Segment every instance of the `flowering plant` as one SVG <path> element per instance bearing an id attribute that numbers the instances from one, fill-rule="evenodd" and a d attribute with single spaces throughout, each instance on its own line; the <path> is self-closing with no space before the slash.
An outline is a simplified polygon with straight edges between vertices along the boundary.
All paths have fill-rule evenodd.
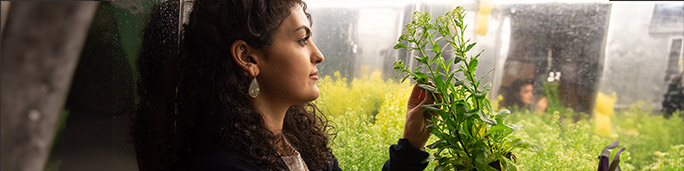
<path id="1" fill-rule="evenodd" d="M 412 17 L 412 22 L 404 27 L 403 32 L 394 48 L 415 52 L 420 55 L 415 57 L 419 65 L 411 71 L 402 59 L 394 62 L 394 69 L 407 74 L 402 81 L 410 77 L 418 82 L 418 86 L 430 92 L 436 100 L 435 104 L 420 106 L 437 116 L 429 120 L 428 130 L 439 139 L 426 147 L 438 150 L 434 155 L 437 161 L 436 170 L 516 170 L 515 157 L 510 151 L 515 148 L 534 148 L 535 146 L 527 141 L 510 136 L 519 128 L 504 124 L 504 119 L 511 113 L 507 110 L 495 112 L 486 96 L 492 85 L 488 82 L 482 86 L 482 77 L 477 77 L 475 73 L 478 66 L 478 58 L 483 51 L 474 56 L 466 55 L 477 43 L 464 39 L 464 33 L 467 27 L 463 21 L 465 15 L 465 11 L 461 6 L 437 18 L 433 24 L 429 12 L 415 12 Z M 446 53 L 454 53 L 452 58 L 445 60 Z M 446 50 L 449 46 L 454 50 Z M 435 85 L 428 85 L 430 81 Z"/>

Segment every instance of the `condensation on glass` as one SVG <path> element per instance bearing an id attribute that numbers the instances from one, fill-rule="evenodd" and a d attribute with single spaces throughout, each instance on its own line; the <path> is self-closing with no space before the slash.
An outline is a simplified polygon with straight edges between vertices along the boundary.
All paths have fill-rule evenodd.
<path id="1" fill-rule="evenodd" d="M 148 15 L 160 0 L 123 0 L 121 1 L 103 1 L 99 3 L 76 68 L 57 133 L 45 170 L 137 170 L 137 164 L 129 128 L 130 128 L 136 104 L 136 93 L 135 88 L 138 79 L 136 61 L 141 51 L 142 31 L 147 22 L 151 22 Z M 175 33 L 178 25 L 178 13 L 176 8 L 171 28 L 160 28 L 158 33 Z M 169 41 L 160 38 L 158 42 Z M 175 10 L 171 8 L 162 10 Z"/>
<path id="2" fill-rule="evenodd" d="M 395 78 L 398 74 L 392 70 L 392 63 L 399 59 L 411 61 L 410 54 L 392 48 L 400 34 L 403 26 L 409 22 L 412 12 L 418 10 L 431 12 L 433 17 L 441 15 L 458 5 L 464 6 L 467 13 L 465 20 L 468 25 L 466 36 L 479 43 L 471 52 L 485 51 L 480 58 L 479 76 L 493 68 L 497 69 L 484 79 L 493 82 L 495 88 L 490 93 L 492 98 L 506 94 L 512 84 L 519 80 L 532 80 L 536 97 L 546 96 L 548 89 L 558 90 L 557 101 L 576 112 L 591 113 L 597 93 L 614 94 L 618 97 L 616 108 L 624 108 L 638 101 L 642 101 L 659 111 L 668 80 L 681 73 L 682 64 L 681 41 L 684 34 L 682 8 L 682 3 L 633 2 L 571 1 L 556 0 L 544 1 L 491 1 L 493 9 L 488 15 L 486 34 L 476 34 L 476 28 L 482 24 L 477 17 L 482 1 L 393 1 L 379 0 L 371 1 L 309 0 L 309 11 L 313 17 L 314 40 L 326 57 L 326 61 L 319 67 L 323 75 L 331 75 L 338 70 L 343 76 L 359 77 L 375 70 L 381 71 L 386 78 Z"/>

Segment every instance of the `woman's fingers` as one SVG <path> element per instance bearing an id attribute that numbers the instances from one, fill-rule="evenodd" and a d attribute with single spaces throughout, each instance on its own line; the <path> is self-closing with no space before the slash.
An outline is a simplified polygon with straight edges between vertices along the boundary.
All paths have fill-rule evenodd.
<path id="1" fill-rule="evenodd" d="M 418 84 L 415 84 L 413 88 L 410 96 L 408 102 L 407 106 L 409 110 L 410 110 L 414 108 L 420 104 L 425 96 L 424 90 L 422 88 L 418 87 Z"/>
<path id="2" fill-rule="evenodd" d="M 412 90 L 407 106 L 407 118 L 405 124 L 404 130 L 404 134 L 403 138 L 405 138 L 415 147 L 419 148 L 423 148 L 428 139 L 430 135 L 427 129 L 428 124 L 427 119 L 431 118 L 434 114 L 428 112 L 420 106 L 435 103 L 433 96 L 440 97 L 435 94 L 430 94 L 430 92 L 419 87 L 418 84 L 415 84 Z M 430 85 L 435 86 L 430 83 Z"/>
<path id="3" fill-rule="evenodd" d="M 429 104 L 433 104 L 435 101 L 434 97 L 436 96 L 438 99 L 442 97 L 438 95 L 440 94 L 433 93 L 431 96 L 428 91 L 423 89 L 418 86 L 418 83 L 416 83 L 413 88 L 410 96 L 408 102 L 408 110 L 413 109 L 422 105 Z M 432 82 L 428 82 L 430 86 L 434 87 L 434 85 Z"/>
<path id="4" fill-rule="evenodd" d="M 424 98 L 421 104 L 421 105 L 430 104 L 434 103 L 435 99 L 434 101 L 434 96 L 432 95 L 438 96 L 438 94 L 428 94 L 428 91 L 427 90 L 423 90 L 425 93 L 426 91 L 427 96 L 428 97 Z M 433 86 L 431 82 L 430 85 L 434 87 L 434 84 Z"/>
<path id="5" fill-rule="evenodd" d="M 431 104 L 434 104 L 435 102 L 435 98 L 436 98 L 441 101 L 441 97 L 439 94 L 435 93 L 429 94 L 430 93 L 426 90 L 423 90 L 427 96 L 427 97 L 423 99 L 419 106 Z M 425 111 L 424 116 L 425 119 L 429 119 L 433 117 L 438 115 L 433 112 L 429 111 Z M 433 87 L 435 87 L 433 83 L 429 81 L 429 85 Z"/>

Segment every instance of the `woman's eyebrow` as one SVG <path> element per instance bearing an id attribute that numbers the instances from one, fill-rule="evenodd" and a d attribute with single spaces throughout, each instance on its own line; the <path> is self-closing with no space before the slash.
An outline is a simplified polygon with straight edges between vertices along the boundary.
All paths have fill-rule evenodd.
<path id="1" fill-rule="evenodd" d="M 303 25 L 299 27 L 294 30 L 293 32 L 296 32 L 302 29 L 303 29 L 307 32 L 306 33 L 307 36 L 311 35 L 311 31 L 309 27 L 305 25 Z"/>

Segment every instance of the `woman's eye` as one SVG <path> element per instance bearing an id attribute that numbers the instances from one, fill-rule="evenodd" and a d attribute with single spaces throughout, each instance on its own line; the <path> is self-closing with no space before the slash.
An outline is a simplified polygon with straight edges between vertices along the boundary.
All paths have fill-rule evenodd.
<path id="1" fill-rule="evenodd" d="M 310 36 L 307 36 L 299 40 L 300 44 L 304 45 L 308 45 L 307 41 L 309 40 Z"/>

